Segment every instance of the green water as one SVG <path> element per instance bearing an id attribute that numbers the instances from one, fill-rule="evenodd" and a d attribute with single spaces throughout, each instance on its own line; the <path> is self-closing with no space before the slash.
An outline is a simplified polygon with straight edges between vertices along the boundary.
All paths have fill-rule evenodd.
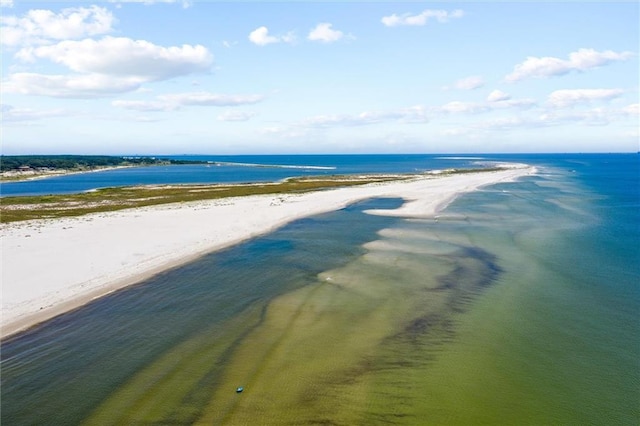
<path id="1" fill-rule="evenodd" d="M 606 279 L 628 287 L 635 278 L 613 260 L 610 247 L 601 244 L 601 219 L 593 212 L 591 194 L 557 174 L 497 186 L 460 198 L 435 220 L 396 220 L 362 215 L 369 204 L 293 224 L 282 232 L 225 256 L 211 256 L 207 268 L 197 263 L 91 307 L 81 326 L 71 316 L 43 336 L 29 335 L 7 342 L 12 352 L 3 352 L 3 420 L 10 424 L 167 424 L 292 425 L 315 424 L 356 425 L 387 424 L 423 425 L 427 424 L 574 425 L 638 424 L 639 414 L 637 299 L 605 287 Z M 87 327 L 74 341 L 61 338 L 75 327 Z M 185 295 L 185 304 L 174 306 L 178 294 Z M 199 285 L 188 284 L 192 273 Z"/>

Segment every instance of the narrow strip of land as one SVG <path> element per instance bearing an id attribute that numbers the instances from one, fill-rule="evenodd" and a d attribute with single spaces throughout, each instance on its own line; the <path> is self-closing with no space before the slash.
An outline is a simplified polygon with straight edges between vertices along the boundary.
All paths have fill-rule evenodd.
<path id="1" fill-rule="evenodd" d="M 308 192 L 288 192 L 239 196 L 164 204 L 62 218 L 19 221 L 1 224 L 2 254 L 2 336 L 5 337 L 123 287 L 136 283 L 159 272 L 193 260 L 202 255 L 269 232 L 296 219 L 339 209 L 351 203 L 374 197 L 396 197 L 405 199 L 406 203 L 399 209 L 369 213 L 411 217 L 432 217 L 460 194 L 488 185 L 513 180 L 534 172 L 533 168 L 523 166 L 485 172 L 434 175 Z"/>

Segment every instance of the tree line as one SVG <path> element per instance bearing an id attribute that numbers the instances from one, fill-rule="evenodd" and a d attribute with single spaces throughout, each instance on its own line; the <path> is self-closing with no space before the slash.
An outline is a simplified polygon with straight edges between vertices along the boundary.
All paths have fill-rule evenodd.
<path id="1" fill-rule="evenodd" d="M 134 157 L 94 155 L 12 155 L 0 155 L 0 171 L 11 171 L 25 169 L 55 169 L 78 170 L 117 166 L 138 165 L 142 166 L 151 165 L 176 164 L 186 164 L 203 163 L 198 161 L 177 160 L 171 159 L 164 159 L 152 157 Z"/>

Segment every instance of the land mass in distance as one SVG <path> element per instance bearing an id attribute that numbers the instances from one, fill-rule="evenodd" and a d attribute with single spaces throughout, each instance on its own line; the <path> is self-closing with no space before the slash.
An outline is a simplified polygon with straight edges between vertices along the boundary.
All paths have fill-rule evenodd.
<path id="1" fill-rule="evenodd" d="M 186 164 L 202 164 L 206 162 L 194 160 L 181 160 L 166 158 L 139 156 L 77 155 L 1 155 L 0 160 L 0 172 L 3 181 L 11 181 L 37 178 L 69 173 L 102 170 L 109 168 L 123 167 Z"/>

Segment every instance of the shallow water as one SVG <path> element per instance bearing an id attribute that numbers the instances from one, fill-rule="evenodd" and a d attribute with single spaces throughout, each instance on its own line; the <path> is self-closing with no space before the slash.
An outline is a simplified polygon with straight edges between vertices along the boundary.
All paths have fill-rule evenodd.
<path id="1" fill-rule="evenodd" d="M 638 424 L 640 393 L 640 337 L 637 314 L 640 303 L 640 278 L 637 181 L 632 157 L 581 157 L 580 164 L 561 159 L 541 168 L 541 174 L 513 183 L 501 184 L 461 197 L 436 219 L 404 220 L 365 215 L 363 209 L 397 207 L 399 200 L 374 200 L 334 213 L 298 221 L 274 233 L 163 274 L 143 284 L 115 294 L 2 343 L 2 424 L 192 424 Z"/>

